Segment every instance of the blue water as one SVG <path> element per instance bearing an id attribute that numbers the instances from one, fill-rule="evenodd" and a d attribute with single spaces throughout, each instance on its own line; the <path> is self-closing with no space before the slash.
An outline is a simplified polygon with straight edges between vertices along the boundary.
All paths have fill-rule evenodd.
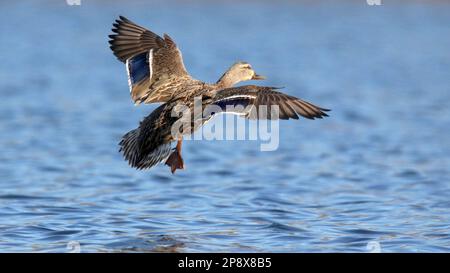
<path id="1" fill-rule="evenodd" d="M 0 42 L 0 252 L 66 252 L 69 241 L 79 242 L 81 252 L 173 252 L 225 251 L 240 252 L 367 252 L 375 241 L 383 252 L 450 252 L 450 73 L 450 5 L 441 0 L 430 3 L 387 1 L 381 7 L 369 7 L 363 0 L 316 3 L 286 1 L 276 5 L 266 2 L 229 5 L 224 2 L 113 2 L 82 0 L 80 7 L 68 6 L 62 1 L 1 2 Z M 329 118 L 322 120 L 281 121 L 280 148 L 272 152 L 259 152 L 259 141 L 186 141 L 182 149 L 187 169 L 171 175 L 167 167 L 162 165 L 147 171 L 137 171 L 128 167 L 118 152 L 117 144 L 123 134 L 136 127 L 139 121 L 156 107 L 152 105 L 134 107 L 129 96 L 125 67 L 113 57 L 106 42 L 112 22 L 120 13 L 160 33 L 167 32 L 176 40 L 182 50 L 186 66 L 194 77 L 211 82 L 215 81 L 229 65 L 238 60 L 249 61 L 257 72 L 269 78 L 260 84 L 285 87 L 284 91 L 333 110 Z"/>

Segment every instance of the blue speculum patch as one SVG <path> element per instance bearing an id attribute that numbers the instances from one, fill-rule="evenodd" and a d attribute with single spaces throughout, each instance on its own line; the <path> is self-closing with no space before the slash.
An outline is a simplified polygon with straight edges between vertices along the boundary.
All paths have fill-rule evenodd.
<path id="1" fill-rule="evenodd" d="M 128 66 L 129 76 L 132 84 L 138 83 L 144 79 L 148 76 L 150 72 L 148 62 L 147 63 L 148 58 L 148 54 L 149 53 L 146 52 L 139 54 L 132 58 L 128 60 Z"/>
<path id="2" fill-rule="evenodd" d="M 224 111 L 226 110 L 227 106 L 229 107 L 233 106 L 234 107 L 241 106 L 246 107 L 249 103 L 249 99 L 243 98 L 234 98 L 236 99 L 231 99 L 219 101 L 215 103 L 218 106 Z"/>

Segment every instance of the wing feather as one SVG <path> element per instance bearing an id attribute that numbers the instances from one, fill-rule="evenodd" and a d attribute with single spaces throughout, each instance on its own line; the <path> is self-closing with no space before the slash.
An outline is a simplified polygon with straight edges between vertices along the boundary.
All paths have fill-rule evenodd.
<path id="1" fill-rule="evenodd" d="M 250 119 L 263 118 L 271 119 L 276 118 L 272 112 L 276 109 L 271 107 L 276 104 L 279 110 L 278 117 L 280 119 L 299 119 L 298 115 L 310 119 L 321 118 L 328 115 L 324 113 L 330 110 L 326 109 L 292 96 L 291 96 L 275 90 L 278 88 L 270 87 L 265 87 L 250 85 L 225 89 L 218 91 L 214 100 L 214 104 L 218 105 L 225 112 L 227 112 L 226 106 L 235 105 L 241 105 L 245 107 L 244 113 L 238 113 L 241 114 L 245 114 L 246 117 Z M 260 116 L 260 112 L 264 109 L 260 106 L 267 106 L 267 111 L 266 115 Z M 231 113 L 236 113 L 236 111 L 231 111 Z"/>
<path id="2" fill-rule="evenodd" d="M 137 103 L 145 101 L 145 103 L 158 102 L 164 102 L 170 99 L 173 93 L 168 94 L 168 88 L 158 88 L 162 86 L 170 86 L 170 82 L 175 82 L 179 78 L 189 77 L 190 78 L 184 66 L 181 53 L 173 39 L 169 35 L 164 34 L 163 38 L 153 32 L 138 25 L 121 15 L 113 25 L 112 32 L 116 34 L 109 35 L 110 47 L 116 57 L 121 61 L 125 63 L 145 53 L 150 60 L 148 60 L 150 73 L 145 81 L 130 85 L 130 91 L 133 101 Z M 133 74 L 127 76 L 133 78 Z"/>

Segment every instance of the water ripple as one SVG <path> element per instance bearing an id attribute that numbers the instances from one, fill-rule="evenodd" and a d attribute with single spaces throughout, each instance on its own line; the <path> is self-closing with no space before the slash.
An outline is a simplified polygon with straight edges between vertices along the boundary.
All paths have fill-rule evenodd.
<path id="1" fill-rule="evenodd" d="M 0 77 L 0 252 L 68 252 L 68 242 L 79 242 L 81 252 L 206 252 L 210 251 L 263 252 L 367 252 L 369 242 L 379 243 L 382 252 L 450 252 L 450 187 L 449 88 L 450 6 L 437 4 L 389 5 L 375 13 L 363 5 L 305 5 L 301 3 L 242 3 L 237 6 L 185 5 L 180 10 L 167 3 L 150 8 L 127 3 L 127 16 L 158 31 L 170 33 L 181 47 L 188 70 L 198 78 L 214 82 L 233 61 L 243 58 L 269 79 L 262 84 L 287 87 L 283 91 L 333 109 L 330 118 L 320 120 L 280 121 L 279 150 L 261 153 L 258 141 L 186 141 L 182 148 L 187 170 L 171 174 L 166 166 L 158 166 L 145 173 L 131 169 L 118 152 L 118 140 L 157 106 L 147 105 L 133 106 L 130 99 L 124 69 L 105 46 L 110 24 L 124 4 L 94 1 L 82 11 L 47 3 L 22 3 L 10 1 L 0 31 L 5 37 L 0 46 L 3 57 Z M 230 43 L 229 37 L 240 42 Z"/>

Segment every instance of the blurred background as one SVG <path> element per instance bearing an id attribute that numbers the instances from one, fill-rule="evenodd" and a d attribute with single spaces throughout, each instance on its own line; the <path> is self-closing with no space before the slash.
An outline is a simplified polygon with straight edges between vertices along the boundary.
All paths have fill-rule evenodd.
<path id="1" fill-rule="evenodd" d="M 107 1 L 81 0 L 81 6 L 70 6 L 63 0 L 47 1 L 1 1 L 0 25 L 0 252 L 65 252 L 71 250 L 70 240 L 78 243 L 82 252 L 164 251 L 305 252 L 419 252 L 450 252 L 450 180 L 450 106 L 450 3 L 446 1 L 402 1 L 382 0 L 381 6 L 370 6 L 364 0 L 344 1 Z M 107 43 L 113 21 L 121 14 L 159 34 L 168 33 L 182 50 L 186 67 L 195 78 L 214 83 L 230 65 L 238 60 L 247 61 L 268 80 L 256 84 L 286 87 L 283 91 L 333 110 L 325 120 L 280 121 L 280 148 L 272 152 L 259 152 L 259 141 L 186 141 L 183 146 L 186 169 L 173 176 L 163 164 L 145 172 L 129 168 L 118 152 L 117 144 L 123 134 L 137 126 L 139 121 L 157 106 L 151 105 L 134 106 L 129 95 L 125 67 L 113 55 Z"/>

